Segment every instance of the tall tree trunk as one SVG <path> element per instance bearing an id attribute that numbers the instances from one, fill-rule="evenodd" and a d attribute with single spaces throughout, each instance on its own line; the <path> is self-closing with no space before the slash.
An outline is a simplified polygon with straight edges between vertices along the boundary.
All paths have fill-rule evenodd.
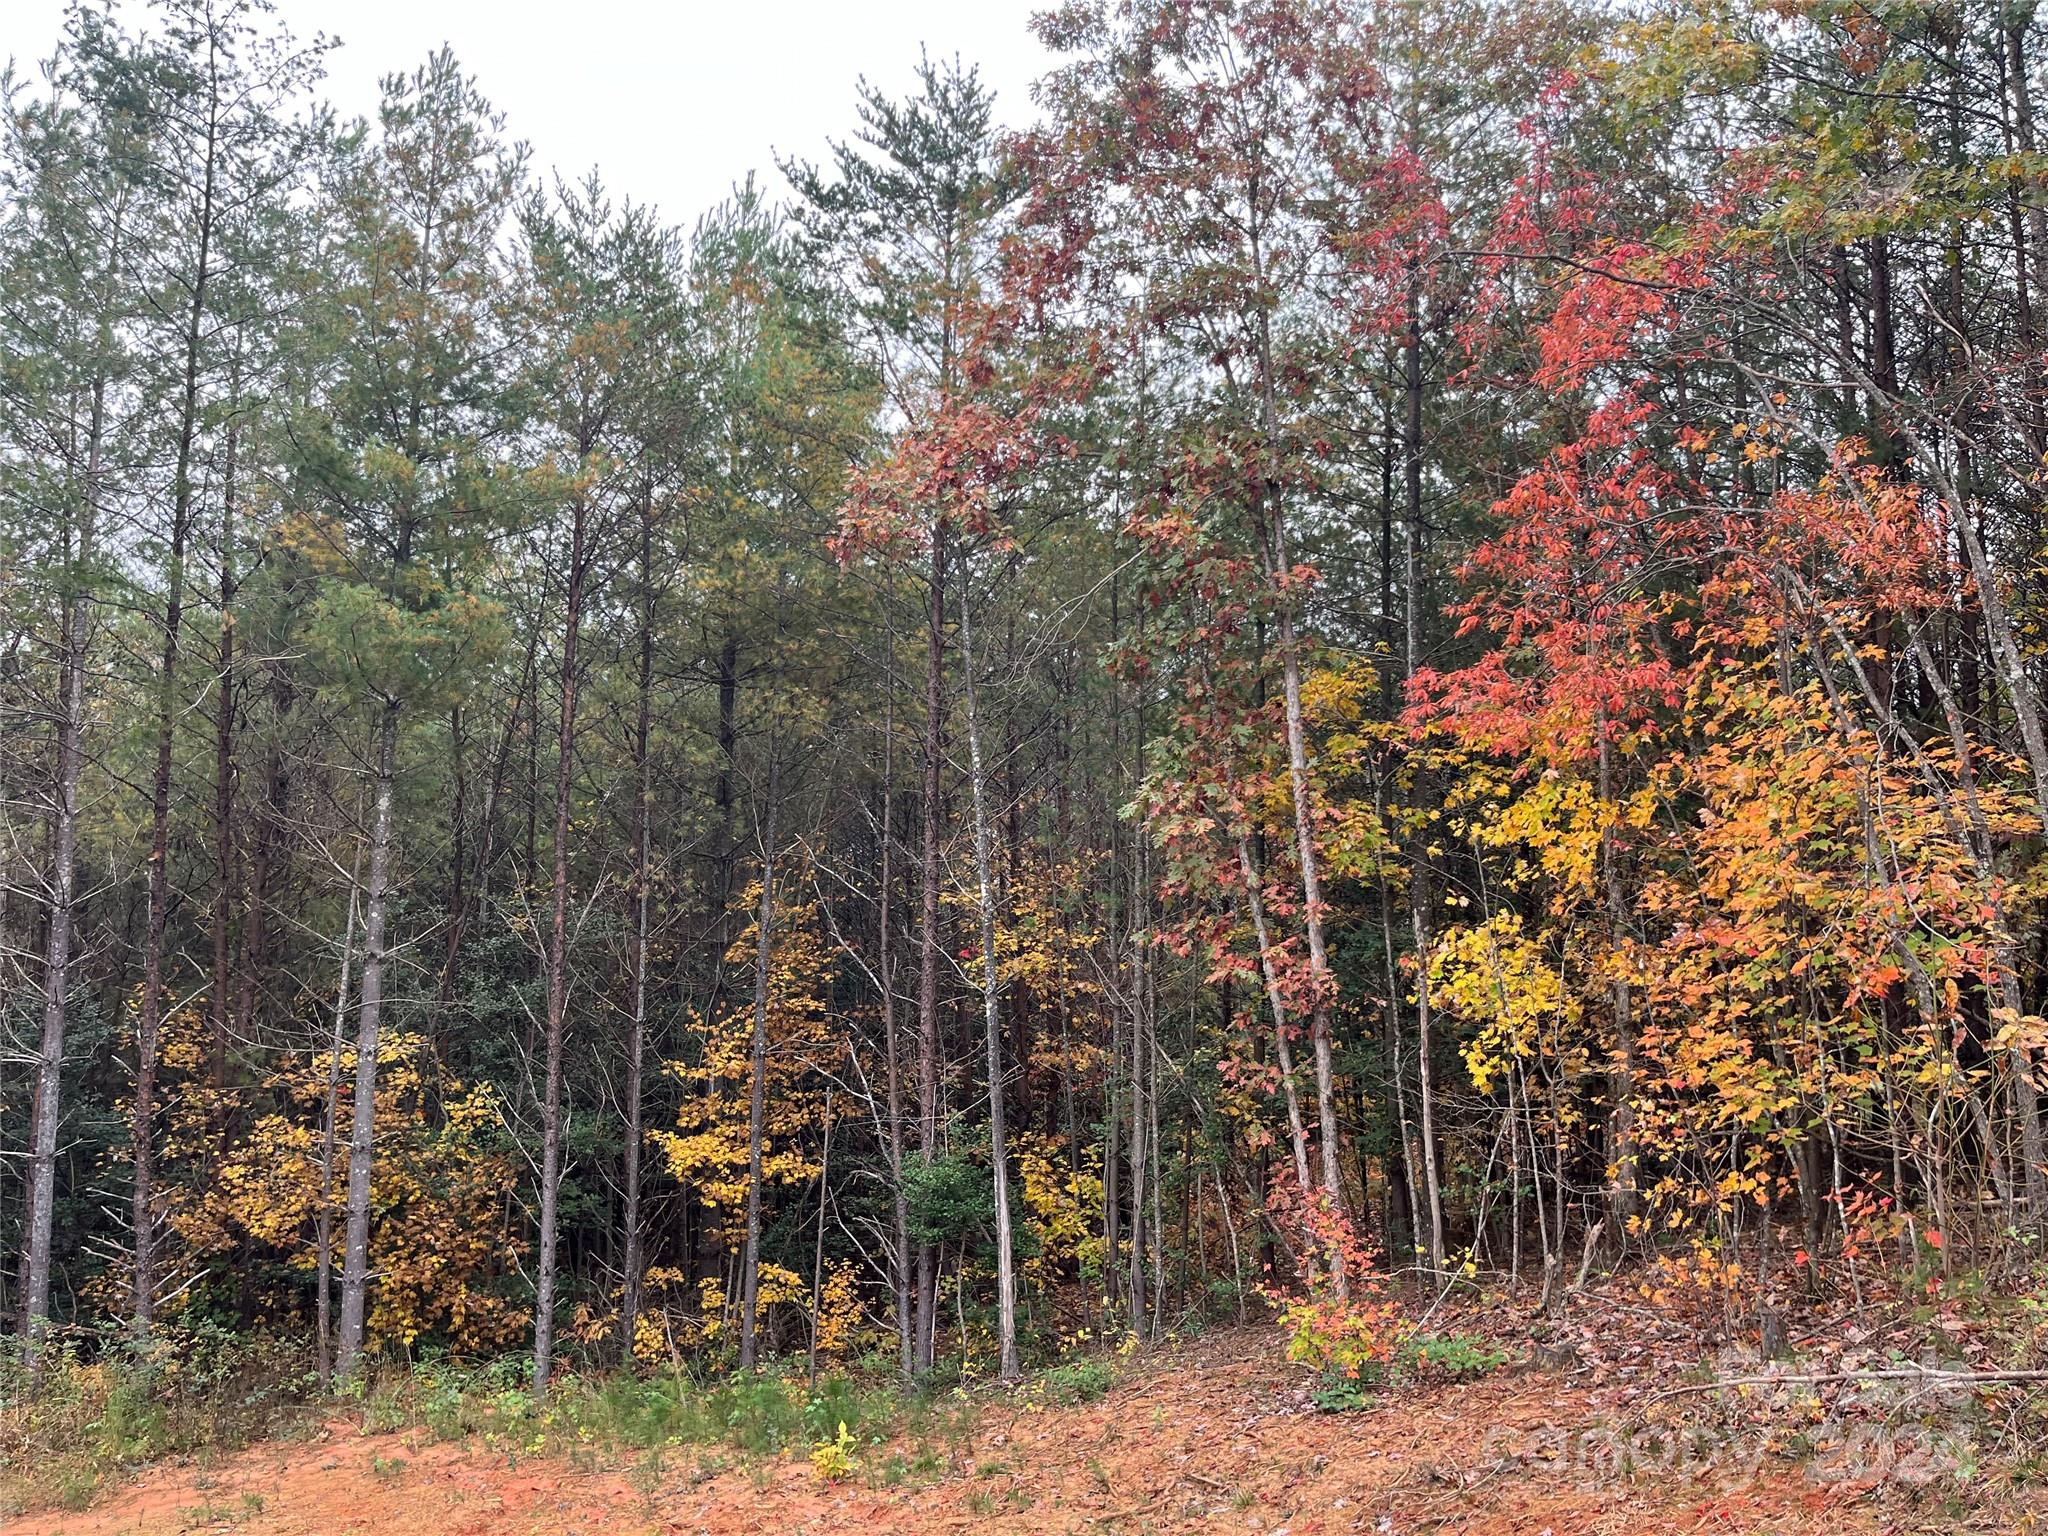
<path id="1" fill-rule="evenodd" d="M 1628 1221 L 1639 1211 L 1637 1166 L 1639 1157 L 1635 1124 L 1635 1039 L 1631 992 L 1625 966 L 1617 962 L 1610 990 L 1616 1051 L 1610 1076 L 1609 1159 L 1612 1169 L 1610 1207 L 1617 1240 L 1626 1237 Z M 1598 792 L 1607 824 L 1600 843 L 1600 860 L 1610 944 L 1618 957 L 1623 942 L 1628 912 L 1615 828 L 1620 822 L 1605 714 L 1598 720 Z"/>
<path id="2" fill-rule="evenodd" d="M 172 586 L 166 607 L 159 675 L 155 762 L 152 778 L 151 830 L 146 879 L 147 889 L 142 990 L 137 1023 L 137 1072 L 130 1127 L 133 1173 L 134 1264 L 131 1278 L 133 1324 L 138 1336 L 146 1336 L 152 1324 L 155 1281 L 154 1249 L 153 1124 L 163 996 L 163 958 L 168 911 L 168 837 L 172 759 L 176 714 L 172 690 L 179 662 L 184 528 L 181 519 L 174 526 L 170 565 Z"/>
<path id="3" fill-rule="evenodd" d="M 209 99 L 200 195 L 196 211 L 196 254 L 183 339 L 183 374 L 173 475 L 160 667 L 156 692 L 156 752 L 153 772 L 142 993 L 137 1024 L 138 1071 L 130 1127 L 133 1165 L 134 1253 L 131 1306 L 136 1335 L 147 1336 L 152 1322 L 155 1286 L 153 1160 L 154 1089 L 163 995 L 163 955 L 168 912 L 168 836 L 172 758 L 176 719 L 176 678 L 180 661 L 185 556 L 194 499 L 192 466 L 200 415 L 200 379 L 214 222 L 220 140 L 218 80 Z M 210 64 L 216 41 L 209 39 Z"/>
<path id="4" fill-rule="evenodd" d="M 215 891 L 210 920 L 212 974 L 209 995 L 209 1031 L 212 1041 L 211 1087 L 216 1095 L 225 1095 L 232 1014 L 230 1002 L 232 915 L 235 904 L 237 851 L 234 822 L 236 767 L 234 752 L 237 700 L 235 668 L 234 484 L 236 436 L 232 425 L 227 434 L 224 457 L 219 583 L 220 631 L 215 670 L 215 777 L 214 825 Z M 233 1130 L 223 1101 L 217 1105 L 223 1119 L 215 1131 L 224 1152 Z"/>
<path id="5" fill-rule="evenodd" d="M 737 708 L 738 690 L 738 637 L 728 628 L 723 638 L 718 656 L 717 699 L 719 768 L 714 791 L 720 827 L 717 906 L 714 919 L 719 944 L 713 967 L 721 965 L 731 943 L 731 914 L 739 846 L 735 815 L 738 736 Z M 711 1000 L 715 1011 L 716 997 Z"/>
<path id="6" fill-rule="evenodd" d="M 877 971 L 886 1066 L 887 1124 L 886 1150 L 890 1161 L 892 1218 L 895 1244 L 893 1274 L 901 1372 L 907 1381 L 915 1376 L 918 1363 L 913 1318 L 914 1261 L 910 1242 L 907 1192 L 904 1180 L 903 1116 L 900 1059 L 891 939 L 892 879 L 894 848 L 894 630 L 890 630 L 885 671 L 885 718 L 883 728 L 883 768 L 878 899 Z"/>
<path id="7" fill-rule="evenodd" d="M 328 1056 L 324 1097 L 320 1159 L 321 1196 L 315 1212 L 316 1270 L 316 1374 L 323 1391 L 331 1384 L 333 1368 L 332 1353 L 334 1342 L 331 1319 L 334 1165 L 337 1142 L 339 1082 L 350 986 L 350 970 L 355 943 L 361 852 L 359 840 L 351 870 L 345 933 L 339 965 L 333 1029 Z"/>
<path id="8" fill-rule="evenodd" d="M 536 659 L 540 628 L 537 624 L 530 629 L 518 686 L 490 762 L 484 800 L 478 814 L 474 857 L 469 862 L 469 879 L 461 883 L 460 901 L 452 901 L 445 941 L 438 998 L 444 1008 L 453 1001 L 458 987 L 461 954 L 470 914 L 479 902 L 497 850 L 498 814 L 513 750 L 528 709 L 529 690 L 537 692 Z"/>
<path id="9" fill-rule="evenodd" d="M 996 951 L 996 902 L 990 822 L 975 681 L 969 582 L 960 580 L 960 644 L 972 798 L 975 822 L 975 853 L 979 904 L 985 1036 L 989 1095 L 989 1130 L 996 1231 L 998 1302 L 999 1373 L 1002 1380 L 1015 1380 L 1020 1373 L 1016 1333 L 1016 1284 L 1010 1216 L 1000 1002 L 1002 989 Z"/>
<path id="10" fill-rule="evenodd" d="M 266 964 L 269 933 L 268 911 L 273 867 L 279 856 L 278 843 L 287 812 L 290 782 L 283 748 L 274 740 L 267 750 L 262 804 L 258 811 L 247 885 L 245 911 L 236 964 L 238 975 L 233 1030 L 238 1037 L 247 1039 L 254 1021 L 263 970 Z M 279 726 L 291 703 L 292 691 L 288 680 L 282 678 L 272 690 Z"/>
<path id="11" fill-rule="evenodd" d="M 469 780 L 467 742 L 462 704 L 459 700 L 451 704 L 448 712 L 449 770 L 453 781 L 448 814 L 449 845 L 449 886 L 446 905 L 446 934 L 438 1000 L 443 1011 L 453 1000 L 458 977 L 468 898 L 467 885 Z"/>
<path id="12" fill-rule="evenodd" d="M 1288 1010 L 1281 981 L 1273 959 L 1273 941 L 1264 903 L 1260 871 L 1255 867 L 1248 838 L 1241 834 L 1236 839 L 1238 859 L 1259 952 L 1260 969 L 1273 1022 L 1276 1053 L 1284 1094 L 1296 1180 L 1302 1195 L 1313 1188 L 1305 1127 L 1295 1080 Z"/>
<path id="13" fill-rule="evenodd" d="M 1417 971 L 1418 1118 L 1428 1223 L 1427 1240 L 1432 1271 L 1441 1273 L 1446 1263 L 1441 1183 L 1434 1124 L 1434 1091 L 1431 1052 L 1431 1001 L 1428 970 L 1430 885 L 1423 838 L 1411 851 L 1410 899 Z M 1405 521 L 1404 550 L 1406 596 L 1406 678 L 1411 684 L 1421 665 L 1422 639 L 1421 557 L 1423 384 L 1420 348 L 1420 293 L 1412 271 L 1407 292 L 1407 323 L 1403 341 Z"/>
<path id="14" fill-rule="evenodd" d="M 630 975 L 631 998 L 625 1086 L 624 1209 L 624 1268 L 620 1325 L 622 1358 L 630 1368 L 633 1363 L 643 1286 L 644 1252 L 641 1205 L 643 1118 L 643 1075 L 647 1013 L 647 957 L 651 903 L 651 826 L 653 806 L 650 747 L 652 678 L 654 649 L 653 518 L 651 488 L 643 487 L 640 565 L 640 629 L 634 741 L 635 797 L 632 820 L 634 872 L 634 904 Z"/>
<path id="15" fill-rule="evenodd" d="M 56 1162 L 71 956 L 76 918 L 77 847 L 86 701 L 85 668 L 91 610 L 82 589 L 94 551 L 105 425 L 105 382 L 101 378 L 93 386 L 83 500 L 63 610 L 62 707 L 58 722 L 49 904 L 45 938 L 41 1022 L 33 1091 L 22 1300 L 26 1361 L 32 1381 L 41 1379 L 42 1339 L 50 1315 Z"/>
<path id="16" fill-rule="evenodd" d="M 535 1310 L 533 1389 L 537 1399 L 545 1399 L 552 1364 L 560 1183 L 563 1156 L 562 1109 L 567 993 L 567 955 L 569 834 L 578 684 L 578 645 L 582 615 L 588 508 L 580 496 L 572 507 L 571 539 L 566 584 L 563 642 L 559 672 L 559 706 L 553 826 L 550 922 L 546 951 L 546 993 L 541 1202 Z"/>
<path id="17" fill-rule="evenodd" d="M 1297 608 L 1277 461 L 1282 453 L 1269 313 L 1263 306 L 1258 317 L 1259 404 L 1266 462 L 1261 494 L 1268 581 L 1274 592 L 1282 667 L 1283 709 L 1296 848 L 1303 899 L 1302 912 L 1310 963 L 1310 1036 L 1315 1066 L 1322 1193 L 1332 1215 L 1342 1215 L 1346 1206 L 1341 1171 L 1341 1137 L 1336 1107 L 1332 1011 L 1337 986 L 1329 962 L 1326 933 L 1327 913 L 1315 834 L 1314 797 L 1306 740 Z M 1348 1296 L 1348 1279 L 1341 1266 L 1332 1277 L 1340 1299 Z M 1264 285 L 1262 256 L 1254 239 L 1254 261 Z"/>
<path id="18" fill-rule="evenodd" d="M 742 1259 L 740 1369 L 751 1370 L 757 1363 L 760 1247 L 762 1234 L 762 1191 L 766 1105 L 767 1029 L 773 956 L 774 885 L 780 786 L 780 759 L 771 733 L 768 793 L 762 825 L 760 892 L 757 911 L 756 969 L 750 1050 L 748 1177 L 745 1217 L 745 1245 Z"/>
<path id="19" fill-rule="evenodd" d="M 1143 1338 L 1148 1333 L 1148 1300 L 1146 1260 L 1146 1205 L 1151 1164 L 1150 1115 L 1148 1111 L 1148 1068 L 1152 1022 L 1147 983 L 1150 962 L 1147 839 L 1141 824 L 1131 838 L 1129 964 L 1130 1056 L 1129 1130 L 1127 1149 L 1131 1236 L 1127 1267 L 1130 1326 L 1132 1335 Z M 1145 743 L 1145 711 L 1141 693 L 1134 711 L 1133 784 L 1142 784 Z M 1139 645 L 1142 650 L 1144 608 L 1139 608 Z"/>
<path id="20" fill-rule="evenodd" d="M 1118 1257 L 1121 1243 L 1120 1122 L 1117 1111 L 1124 1057 L 1125 1008 L 1110 1007 L 1110 1046 L 1103 1070 L 1102 1147 L 1102 1228 L 1104 1289 L 1102 1325 L 1106 1328 L 1116 1307 L 1119 1279 Z M 1113 943 L 1117 913 L 1114 893 L 1121 888 L 1119 822 L 1108 794 L 1103 795 L 1110 813 L 1105 819 L 1108 845 L 1109 933 Z M 1122 679 L 1113 686 L 1109 714 L 1110 757 L 1113 764 L 1122 764 L 1122 723 L 1125 713 Z M 1111 646 L 1120 645 L 1123 637 L 1121 593 L 1122 560 L 1112 563 L 1110 592 Z M 1134 778 L 1131 788 L 1134 795 L 1138 784 Z"/>
<path id="21" fill-rule="evenodd" d="M 376 1082 L 386 950 L 386 926 L 393 837 L 396 749 L 401 706 L 396 698 L 386 698 L 380 709 L 376 741 L 376 772 L 364 924 L 363 965 L 360 989 L 353 1092 L 336 1375 L 345 1382 L 353 1376 L 365 1346 Z"/>
<path id="22" fill-rule="evenodd" d="M 2032 94 L 2028 40 L 2031 13 L 2015 8 L 2004 13 L 2003 41 L 2007 54 L 2006 78 L 2011 88 L 2014 131 L 2020 152 L 2030 161 L 2040 150 Z M 2038 308 L 2038 301 L 2048 294 L 2048 272 L 2044 272 L 2044 250 L 2048 250 L 2048 215 L 2034 198 L 2023 199 L 2026 241 L 2016 243 L 2023 310 L 2030 312 Z"/>
<path id="23" fill-rule="evenodd" d="M 1389 1204 L 1398 1205 L 1408 1254 L 1417 1253 L 1421 1239 L 1420 1212 L 1424 1206 L 1415 1180 L 1419 1162 L 1410 1115 L 1401 1036 L 1400 986 L 1390 887 L 1383 861 L 1375 879 L 1387 1000 L 1383 1012 L 1383 1035 L 1397 1139 L 1389 1155 L 1398 1166 L 1398 1178 L 1392 1165 L 1388 1169 Z M 1383 774 L 1374 781 L 1374 814 L 1385 817 L 1388 782 Z M 1386 1247 L 1393 1252 L 1393 1221 L 1387 1224 Z"/>
<path id="24" fill-rule="evenodd" d="M 939 1151 L 938 1072 L 939 1032 L 940 904 L 942 812 L 940 789 L 945 720 L 944 646 L 946 565 L 945 529 L 943 523 L 933 526 L 931 556 L 931 585 L 927 640 L 925 732 L 922 744 L 922 845 L 921 854 L 918 1078 L 920 1162 L 929 1168 Z M 918 1250 L 916 1307 L 917 1369 L 930 1370 L 935 1354 L 937 1258 L 930 1243 L 921 1243 Z"/>
<path id="25" fill-rule="evenodd" d="M 832 1087 L 829 1080 L 825 1088 L 822 1112 L 818 1211 L 815 1229 L 807 1365 L 807 1386 L 815 1391 L 819 1348 L 819 1324 L 821 1315 L 826 1226 L 829 1203 L 829 1186 L 832 1125 Z"/>
<path id="26" fill-rule="evenodd" d="M 1016 1125 L 1028 1135 L 1038 1112 L 1032 1086 L 1033 1038 L 1033 1000 L 1024 979 L 1013 978 L 1006 988 L 1005 1002 L 1010 1055 L 1016 1066 L 1010 1082 L 1015 1099 Z M 1004 737 L 1004 862 L 1001 892 L 1003 901 L 1013 904 L 1019 899 L 1023 870 L 1021 799 L 1015 767 L 1018 751 L 1013 721 L 1006 719 Z M 1017 663 L 1014 623 L 1008 629 L 1005 661 L 1007 673 L 1015 673 Z"/>

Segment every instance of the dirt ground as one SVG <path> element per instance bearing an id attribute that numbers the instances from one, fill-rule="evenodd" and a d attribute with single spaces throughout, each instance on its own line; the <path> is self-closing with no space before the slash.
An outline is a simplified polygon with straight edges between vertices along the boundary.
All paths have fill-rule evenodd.
<path id="1" fill-rule="evenodd" d="M 794 1536 L 844 1532 L 888 1536 L 946 1532 L 1107 1533 L 1235 1532 L 1250 1536 L 1327 1536 L 1336 1532 L 1459 1533 L 1463 1536 L 1673 1536 L 1691 1532 L 1798 1536 L 1802 1533 L 2048 1532 L 2038 1487 L 2030 1497 L 1974 1466 L 1962 1476 L 1897 1446 L 1828 1459 L 1825 1445 L 1799 1460 L 1700 1438 L 1689 1451 L 1631 1419 L 1631 1394 L 1538 1372 L 1504 1373 L 1476 1383 L 1412 1389 L 1359 1413 L 1318 1414 L 1267 1338 L 1238 1335 L 1200 1341 L 1135 1364 L 1104 1400 L 1079 1408 L 993 1398 L 938 1476 L 918 1486 L 883 1486 L 872 1450 L 861 1473 L 830 1485 L 801 1456 L 721 1468 L 682 1448 L 655 1466 L 612 1458 L 513 1455 L 477 1442 L 435 1442 L 423 1433 L 366 1434 L 347 1422 L 332 1423 L 313 1439 L 262 1445 L 213 1466 L 164 1465 L 88 1513 L 29 1515 L 1 1528 L 12 1536 L 157 1536 L 218 1529 L 260 1536 L 336 1536 L 359 1531 L 408 1536 Z"/>

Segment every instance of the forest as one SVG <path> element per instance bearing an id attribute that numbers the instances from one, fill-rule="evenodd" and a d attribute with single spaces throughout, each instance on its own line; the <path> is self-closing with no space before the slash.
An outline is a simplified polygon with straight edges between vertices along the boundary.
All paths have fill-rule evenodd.
<path id="1" fill-rule="evenodd" d="M 1070 0 L 1034 24 L 1055 65 L 1026 102 L 995 102 L 970 62 L 925 58 L 907 95 L 847 81 L 859 127 L 817 161 L 782 160 L 689 222 L 539 163 L 452 52 L 394 64 L 373 120 L 345 120 L 322 99 L 326 55 L 258 0 L 77 1 L 49 55 L 7 76 L 0 181 L 0 1305 L 10 1394 L 96 1362 L 257 1339 L 327 1390 L 399 1361 L 507 1359 L 531 1391 L 588 1371 L 747 1371 L 792 1358 L 945 1382 L 1011 1380 L 1080 1352 L 1256 1323 L 1330 1379 L 1394 1361 L 1434 1296 L 1515 1295 L 1554 1315 L 1598 1273 L 1708 1302 L 1729 1333 L 1775 1350 L 1800 1307 L 1959 1285 L 2032 1307 L 2032 1366 L 2048 1361 L 2048 861 L 2048 154 L 2038 142 L 2043 33 L 2028 0 Z"/>

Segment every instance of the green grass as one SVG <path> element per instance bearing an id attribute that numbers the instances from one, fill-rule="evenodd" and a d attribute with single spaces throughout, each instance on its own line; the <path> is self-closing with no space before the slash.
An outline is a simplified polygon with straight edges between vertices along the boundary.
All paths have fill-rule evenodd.
<path id="1" fill-rule="evenodd" d="M 1047 1400 L 1063 1406 L 1073 1406 L 1094 1402 L 1103 1397 L 1114 1383 L 1115 1371 L 1113 1362 L 1098 1358 L 1081 1358 L 1044 1370 L 1039 1379 Z"/>
<path id="2" fill-rule="evenodd" d="M 1447 1335 L 1417 1335 L 1402 1342 L 1389 1363 L 1371 1365 L 1354 1376 L 1334 1367 L 1326 1371 L 1311 1392 L 1311 1399 L 1322 1412 L 1337 1413 L 1367 1411 L 1379 1403 L 1370 1387 L 1471 1380 L 1486 1375 L 1510 1362 L 1511 1352 L 1471 1335 Z"/>
<path id="3" fill-rule="evenodd" d="M 1468 1335 L 1423 1335 L 1411 1338 L 1401 1346 L 1396 1359 L 1397 1374 L 1420 1380 L 1466 1380 L 1486 1375 L 1509 1363 L 1512 1353 L 1483 1339 Z"/>
<path id="4" fill-rule="evenodd" d="M 440 1439 L 479 1438 L 514 1455 L 567 1454 L 579 1464 L 607 1460 L 640 1468 L 682 1447 L 714 1453 L 702 1465 L 746 1467 L 787 1455 L 808 1456 L 815 1446 L 835 1440 L 843 1423 L 851 1439 L 868 1448 L 899 1441 L 898 1454 L 875 1463 L 903 1481 L 927 1482 L 960 1460 L 976 1426 L 976 1404 L 963 1393 L 928 1390 L 906 1394 L 893 1377 L 842 1372 L 825 1374 L 812 1383 L 794 1372 L 760 1372 L 701 1379 L 682 1372 L 642 1378 L 622 1373 L 557 1376 L 544 1405 L 536 1402 L 525 1382 L 522 1361 L 469 1366 L 441 1360 L 419 1362 L 410 1371 L 385 1373 L 365 1395 L 362 1410 L 367 1428 L 420 1425 Z M 1093 1389 L 1085 1373 L 1072 1390 L 1083 1397 Z"/>
<path id="5" fill-rule="evenodd" d="M 324 1398 L 303 1368 L 302 1345 L 250 1345 L 184 1334 L 141 1356 L 119 1340 L 99 1339 L 94 1353 L 57 1351 L 33 1397 L 19 1368 L 0 1358 L 0 1516 L 53 1506 L 87 1508 L 148 1463 L 172 1455 L 227 1453 L 350 1408 L 366 1431 L 422 1430 L 437 1440 L 479 1439 L 511 1458 L 564 1454 L 578 1464 L 663 1469 L 679 1452 L 704 1475 L 759 1466 L 836 1440 L 841 1426 L 863 1448 L 890 1449 L 867 1464 L 888 1484 L 928 1483 L 968 1467 L 979 1407 L 966 1390 L 931 1387 L 906 1393 L 890 1371 L 827 1373 L 813 1382 L 794 1369 L 701 1378 L 682 1371 L 644 1377 L 623 1373 L 558 1375 L 544 1402 L 535 1401 L 522 1356 L 472 1364 L 430 1354 L 408 1364 L 387 1363 L 341 1395 Z M 1091 1402 L 1108 1389 L 1111 1366 L 1084 1359 L 1044 1372 L 1039 1388 L 1056 1403 Z"/>
<path id="6" fill-rule="evenodd" d="M 208 1328 L 165 1328 L 147 1348 L 116 1335 L 54 1341 L 47 1350 L 40 1381 L 33 1389 L 19 1355 L 0 1356 L 0 1516 L 52 1505 L 73 1510 L 87 1507 L 151 1462 L 173 1455 L 210 1455 L 296 1430 L 313 1383 L 296 1367 L 296 1355 L 269 1341 L 248 1341 Z"/>

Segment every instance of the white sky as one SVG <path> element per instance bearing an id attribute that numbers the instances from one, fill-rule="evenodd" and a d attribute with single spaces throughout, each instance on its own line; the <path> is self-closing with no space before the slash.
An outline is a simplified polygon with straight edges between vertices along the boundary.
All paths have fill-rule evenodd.
<path id="1" fill-rule="evenodd" d="M 864 74 L 894 96 L 908 87 L 921 43 L 938 59 L 958 54 L 995 91 L 997 120 L 1014 125 L 1033 116 L 1027 87 L 1052 64 L 1028 28 L 1029 16 L 1047 0 L 553 0 L 278 0 L 277 13 L 302 39 L 322 30 L 345 45 L 329 56 L 327 95 L 344 114 L 371 114 L 381 74 L 413 67 L 446 41 L 508 120 L 508 131 L 531 144 L 535 170 L 580 175 L 595 164 L 612 193 L 657 205 L 668 219 L 687 227 L 753 169 L 773 197 L 785 192 L 771 155 L 823 159 L 829 139 L 851 135 L 856 78 Z M 0 60 L 13 56 L 27 73 L 60 36 L 64 0 L 0 0 Z M 134 26 L 144 17 L 141 0 L 126 0 L 120 11 Z"/>

